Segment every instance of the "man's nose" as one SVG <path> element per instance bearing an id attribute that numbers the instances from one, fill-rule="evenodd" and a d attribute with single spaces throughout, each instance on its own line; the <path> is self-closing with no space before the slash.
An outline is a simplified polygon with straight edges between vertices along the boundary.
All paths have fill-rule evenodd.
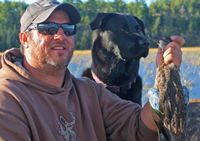
<path id="1" fill-rule="evenodd" d="M 66 36 L 62 28 L 60 27 L 57 33 L 55 35 L 54 33 L 54 38 L 62 40 L 66 38 Z"/>

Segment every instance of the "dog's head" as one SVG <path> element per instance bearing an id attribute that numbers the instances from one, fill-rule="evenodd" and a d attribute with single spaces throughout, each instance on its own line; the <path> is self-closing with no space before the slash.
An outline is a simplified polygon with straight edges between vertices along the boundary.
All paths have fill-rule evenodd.
<path id="1" fill-rule="evenodd" d="M 117 55 L 119 57 L 125 59 L 139 59 L 142 57 L 146 57 L 148 54 L 149 50 L 150 42 L 144 37 L 145 33 L 144 23 L 141 20 L 134 16 L 129 14 L 117 13 L 99 13 L 96 17 L 90 24 L 91 29 L 94 30 L 98 29 L 97 31 L 98 35 L 96 36 L 101 36 L 101 42 L 103 47 L 109 51 L 111 51 Z"/>

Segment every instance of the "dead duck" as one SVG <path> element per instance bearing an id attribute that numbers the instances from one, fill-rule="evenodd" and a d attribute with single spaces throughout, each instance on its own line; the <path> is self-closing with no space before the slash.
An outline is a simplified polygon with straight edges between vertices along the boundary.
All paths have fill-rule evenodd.
<path id="1" fill-rule="evenodd" d="M 151 112 L 156 123 L 159 129 L 159 134 L 162 133 L 167 140 L 170 141 L 186 141 L 186 122 L 188 110 L 189 100 L 189 93 L 188 89 L 184 86 L 182 86 L 180 77 L 179 73 L 179 69 L 177 65 L 172 62 L 167 65 L 165 65 L 163 56 L 162 58 L 159 65 L 157 69 L 156 77 L 155 81 L 154 88 L 150 89 L 148 93 L 149 97 L 149 103 Z M 156 42 L 162 49 L 163 52 L 165 47 L 169 42 L 170 44 L 171 40 L 169 37 L 160 37 L 162 38 L 151 36 L 153 35 L 149 35 L 149 38 Z"/>

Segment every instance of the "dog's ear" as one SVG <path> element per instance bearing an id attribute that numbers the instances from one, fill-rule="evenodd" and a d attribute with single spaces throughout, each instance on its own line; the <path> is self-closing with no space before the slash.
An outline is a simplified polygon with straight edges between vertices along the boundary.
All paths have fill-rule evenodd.
<path id="1" fill-rule="evenodd" d="M 145 35 L 145 29 L 143 21 L 142 21 L 135 16 L 133 16 L 136 21 L 137 21 L 141 28 L 144 35 Z"/>
<path id="2" fill-rule="evenodd" d="M 107 15 L 110 15 L 113 13 L 98 13 L 94 20 L 90 23 L 90 26 L 92 30 L 95 30 L 99 28 L 100 27 L 104 27 L 109 19 L 110 19 L 110 16 L 108 18 Z M 105 17 L 107 18 L 104 18 Z"/>

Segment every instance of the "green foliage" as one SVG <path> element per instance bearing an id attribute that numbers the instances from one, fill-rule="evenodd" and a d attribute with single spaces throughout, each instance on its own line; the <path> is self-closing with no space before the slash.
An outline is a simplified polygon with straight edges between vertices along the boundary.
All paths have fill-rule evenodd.
<path id="1" fill-rule="evenodd" d="M 27 6 L 25 3 L 19 2 L 13 2 L 5 1 L 4 3 L 0 3 L 0 51 L 4 51 L 7 49 L 14 47 L 19 47 L 20 42 L 19 40 L 20 24 L 20 18 Z"/>
<path id="2" fill-rule="evenodd" d="M 199 46 L 200 40 L 200 0 L 157 0 L 148 7 L 144 0 L 135 0 L 135 2 L 126 3 L 125 0 L 109 0 L 106 2 L 103 0 L 89 0 L 85 1 L 79 0 L 63 0 L 63 2 L 68 2 L 75 6 L 79 11 L 82 17 L 81 22 L 77 26 L 77 33 L 75 36 L 75 49 L 90 49 L 91 47 L 92 37 L 94 32 L 90 29 L 89 24 L 95 17 L 99 12 L 110 12 L 129 13 L 136 16 L 144 22 L 145 26 L 145 30 L 146 34 L 151 34 L 155 36 L 166 36 L 179 35 L 183 37 L 186 41 L 185 46 Z M 19 42 L 20 22 L 20 18 L 23 13 L 28 5 L 23 2 L 10 2 L 9 0 L 5 0 L 5 3 L 0 2 L 0 52 L 10 48 L 15 47 L 19 47 L 20 41 Z M 158 46 L 155 43 L 151 42 L 152 47 Z"/>
<path id="3" fill-rule="evenodd" d="M 88 49 L 89 46 L 90 48 L 91 44 L 91 34 L 89 34 L 89 30 L 85 31 L 84 31 L 81 41 L 81 49 L 80 47 L 81 50 Z"/>

